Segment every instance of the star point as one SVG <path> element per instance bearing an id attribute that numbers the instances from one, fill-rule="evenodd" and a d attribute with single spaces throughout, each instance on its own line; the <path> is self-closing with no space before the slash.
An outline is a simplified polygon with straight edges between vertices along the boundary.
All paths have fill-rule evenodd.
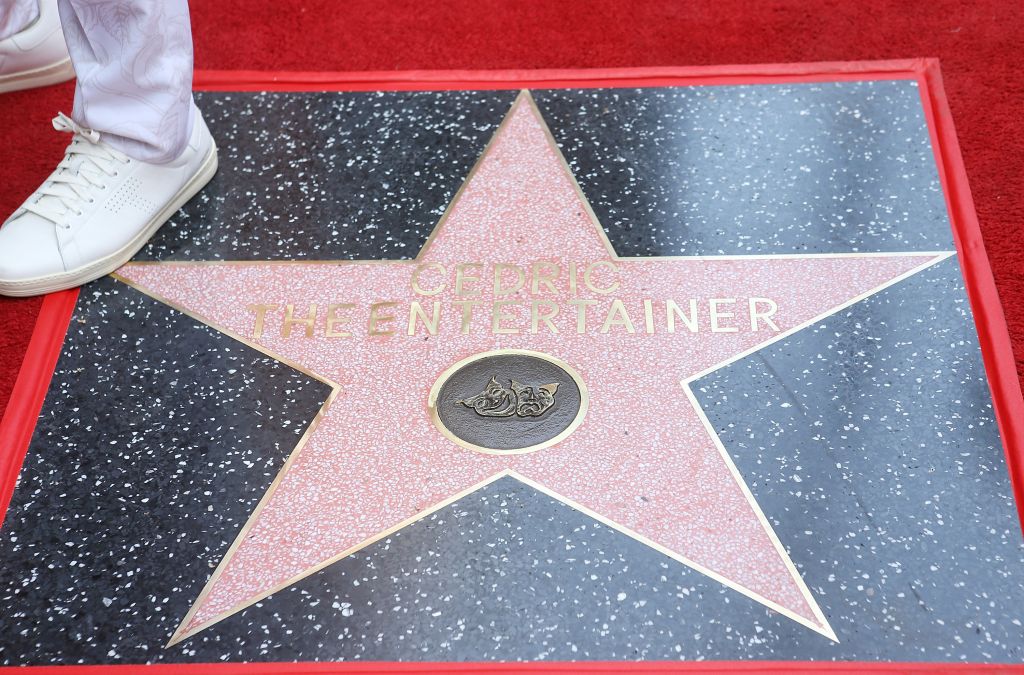
<path id="1" fill-rule="evenodd" d="M 170 641 L 171 645 L 505 476 L 513 477 L 835 641 L 836 635 L 689 388 L 698 378 L 787 336 L 946 257 L 945 253 L 620 258 L 614 251 L 528 93 L 522 93 L 416 259 L 355 264 L 341 261 L 129 264 L 118 272 L 119 279 L 333 386 L 332 393 Z M 427 414 L 431 386 L 460 360 L 496 350 L 532 350 L 562 361 L 577 371 L 588 392 L 587 408 L 578 425 L 555 444 L 524 454 L 488 454 L 463 447 L 441 433 Z M 374 392 L 373 414 L 365 414 L 366 392 Z"/>

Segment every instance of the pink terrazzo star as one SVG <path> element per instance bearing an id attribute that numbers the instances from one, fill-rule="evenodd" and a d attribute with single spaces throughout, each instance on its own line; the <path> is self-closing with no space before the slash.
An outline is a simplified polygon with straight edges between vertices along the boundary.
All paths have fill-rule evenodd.
<path id="1" fill-rule="evenodd" d="M 176 643 L 502 475 L 518 478 L 830 638 L 836 637 L 689 390 L 692 380 L 945 258 L 943 253 L 620 259 L 610 248 L 527 94 L 520 97 L 433 237 L 415 261 L 312 263 L 131 263 L 118 272 L 126 282 L 334 385 L 335 391 L 171 640 Z M 589 410 L 581 425 L 559 444 L 527 454 L 493 456 L 450 442 L 432 423 L 427 405 L 430 389 L 441 373 L 466 356 L 497 349 L 524 349 L 552 355 L 576 369 L 589 390 Z M 526 279 L 521 290 L 497 297 L 491 283 L 494 263 L 514 265 L 528 273 L 536 262 L 554 263 L 561 271 L 550 285 Z M 697 300 L 701 322 L 695 333 L 677 319 L 674 333 L 667 330 L 666 299 L 685 309 Z M 429 313 L 435 301 L 441 304 L 436 334 L 430 334 L 421 320 L 408 332 L 409 306 L 416 301 Z M 298 323 L 283 337 L 284 306 L 294 305 L 294 318 L 303 318 L 315 302 L 318 313 L 309 337 Z M 751 324 L 747 298 L 771 299 L 778 311 Z M 540 298 L 559 311 L 549 322 L 531 322 L 530 304 Z M 350 303 L 348 323 L 326 324 L 328 304 Z M 492 302 L 511 300 L 497 326 L 517 333 L 494 333 Z M 455 270 L 463 263 L 481 263 L 465 270 L 462 295 L 456 295 Z M 479 301 L 464 332 L 461 300 Z M 711 330 L 709 300 L 725 300 L 719 306 L 718 331 Z M 272 305 L 258 330 L 252 304 Z M 579 333 L 579 301 L 592 300 Z M 368 321 L 371 304 L 397 302 L 378 308 L 375 326 Z M 590 283 L 583 281 L 585 267 L 599 261 Z M 573 288 L 567 277 L 572 262 L 579 272 Z M 614 300 L 620 300 L 629 321 L 613 311 Z M 419 268 L 419 291 L 415 291 L 411 278 Z M 350 337 L 328 337 L 330 331 L 351 333 Z M 651 319 L 644 312 L 644 300 L 651 300 Z M 508 267 L 506 283 L 517 282 Z"/>

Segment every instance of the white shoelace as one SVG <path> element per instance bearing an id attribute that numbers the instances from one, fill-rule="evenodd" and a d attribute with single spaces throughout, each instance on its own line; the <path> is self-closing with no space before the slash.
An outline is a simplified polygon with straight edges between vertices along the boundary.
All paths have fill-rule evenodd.
<path id="1" fill-rule="evenodd" d="M 56 130 L 74 134 L 73 139 L 65 151 L 65 156 L 51 175 L 23 206 L 25 210 L 40 216 L 64 228 L 70 227 L 67 221 L 73 215 L 82 215 L 82 205 L 95 202 L 95 191 L 105 189 L 107 179 L 119 175 L 119 165 L 128 164 L 133 160 L 100 140 L 100 134 L 94 130 L 83 127 L 62 113 L 53 119 L 53 125 Z"/>

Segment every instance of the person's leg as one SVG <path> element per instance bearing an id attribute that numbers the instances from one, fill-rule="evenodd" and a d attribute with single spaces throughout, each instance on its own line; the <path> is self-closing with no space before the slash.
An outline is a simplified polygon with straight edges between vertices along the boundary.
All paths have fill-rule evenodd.
<path id="1" fill-rule="evenodd" d="M 216 146 L 191 96 L 192 48 L 186 0 L 58 0 L 64 29 L 78 76 L 73 119 L 61 114 L 54 121 L 55 128 L 73 135 L 63 160 L 40 188 L 0 227 L 0 295 L 33 295 L 76 286 L 107 274 L 127 262 L 166 221 L 211 179 L 217 168 Z"/>
<path id="2" fill-rule="evenodd" d="M 7 92 L 43 86 L 65 81 L 74 78 L 74 73 L 62 33 L 55 0 L 0 0 L 0 94 Z"/>
<path id="3" fill-rule="evenodd" d="M 22 31 L 39 17 L 39 0 L 0 0 L 0 41 Z"/>
<path id="4" fill-rule="evenodd" d="M 179 156 L 185 148 L 193 122 L 192 99 L 193 50 L 187 0 L 58 0 L 62 26 L 78 79 L 72 118 L 81 125 L 98 131 L 105 142 L 135 159 L 155 163 L 167 162 Z"/>

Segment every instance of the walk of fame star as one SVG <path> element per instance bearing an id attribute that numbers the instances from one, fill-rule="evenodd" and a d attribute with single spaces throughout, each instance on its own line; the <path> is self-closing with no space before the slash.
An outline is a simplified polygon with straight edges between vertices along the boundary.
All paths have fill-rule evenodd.
<path id="1" fill-rule="evenodd" d="M 690 390 L 694 380 L 948 257 L 947 253 L 621 258 L 616 255 L 528 93 L 522 93 L 415 261 L 169 262 L 127 264 L 117 275 L 120 280 L 332 386 L 332 393 L 170 640 L 176 643 L 503 476 L 512 476 L 832 640 L 837 637 Z M 442 374 L 477 354 L 526 350 L 558 360 L 577 372 L 590 408 L 553 443 L 522 453 L 487 453 L 454 441 L 431 420 L 431 390 Z M 540 262 L 550 275 L 536 283 L 484 284 L 488 270 L 531 270 Z M 760 321 L 739 311 L 743 298 L 768 299 L 776 307 Z M 340 320 L 338 312 L 349 307 L 370 308 L 371 320 Z M 684 317 L 690 299 L 701 300 L 702 325 Z M 667 299 L 679 299 L 674 330 L 666 327 Z M 706 305 L 717 301 L 718 316 L 708 326 Z M 596 272 L 588 282 L 581 277 L 588 265 Z M 253 305 L 264 307 L 255 327 Z M 290 317 L 268 309 L 289 307 Z"/>

